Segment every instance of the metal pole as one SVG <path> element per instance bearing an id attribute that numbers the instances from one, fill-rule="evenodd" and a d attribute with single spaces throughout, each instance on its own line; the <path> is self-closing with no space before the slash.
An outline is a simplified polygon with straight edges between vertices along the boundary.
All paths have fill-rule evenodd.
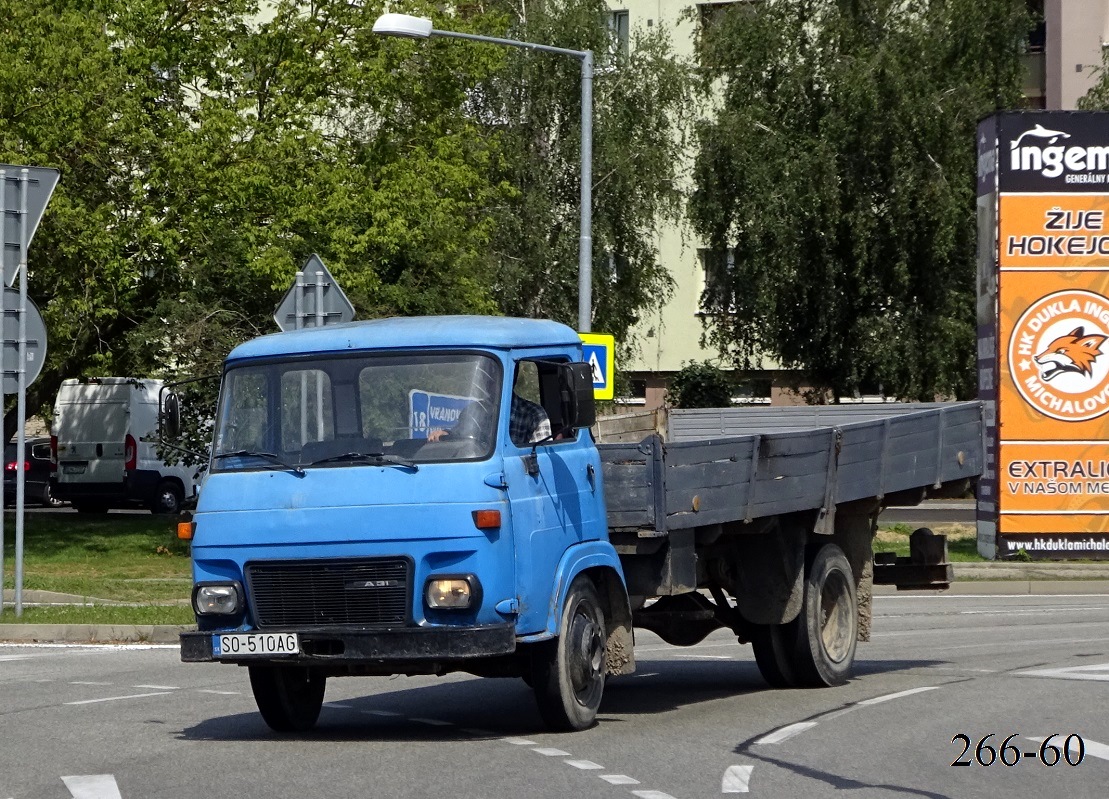
<path id="1" fill-rule="evenodd" d="M 582 56 L 581 97 L 581 135 L 580 212 L 578 332 L 591 333 L 592 283 L 591 189 L 592 171 L 592 109 L 593 53 L 587 49 Z"/>
<path id="2" fill-rule="evenodd" d="M 326 319 L 324 311 L 324 275 L 323 271 L 316 271 L 315 276 L 315 327 L 320 328 L 324 326 Z M 317 440 L 324 440 L 323 396 L 323 370 L 317 370 L 315 375 L 316 391 L 317 429 Z"/>
<path id="3" fill-rule="evenodd" d="M 300 331 L 304 326 L 304 312 L 303 308 L 305 287 L 303 271 L 297 271 L 295 278 L 295 293 L 294 297 L 295 329 Z M 300 380 L 301 446 L 303 448 L 308 439 L 307 426 L 307 374 L 302 370 Z"/>
<path id="4" fill-rule="evenodd" d="M 20 255 L 18 268 L 20 297 L 17 371 L 17 427 L 15 539 L 15 614 L 18 619 L 22 614 L 25 478 L 26 373 L 27 315 L 27 276 L 28 234 L 27 227 L 28 213 L 29 169 L 23 168 L 20 175 Z"/>
<path id="5" fill-rule="evenodd" d="M 4 386 L 3 353 L 6 343 L 6 280 L 0 280 L 0 420 L 3 419 L 5 401 Z M 6 170 L 0 170 L 0 275 L 6 275 L 5 269 L 6 265 L 6 187 L 7 183 Z M 4 534 L 5 514 L 0 507 L 0 614 L 3 610 L 4 554 L 5 538 Z"/>

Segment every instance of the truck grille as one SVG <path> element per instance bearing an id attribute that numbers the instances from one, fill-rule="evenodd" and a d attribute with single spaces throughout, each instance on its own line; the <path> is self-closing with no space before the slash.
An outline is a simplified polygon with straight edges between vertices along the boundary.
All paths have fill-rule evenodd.
<path id="1" fill-rule="evenodd" d="M 410 562 L 402 557 L 345 561 L 273 562 L 246 565 L 246 577 L 254 618 L 259 628 L 343 625 L 376 628 L 404 625 L 408 619 L 411 573 Z"/>

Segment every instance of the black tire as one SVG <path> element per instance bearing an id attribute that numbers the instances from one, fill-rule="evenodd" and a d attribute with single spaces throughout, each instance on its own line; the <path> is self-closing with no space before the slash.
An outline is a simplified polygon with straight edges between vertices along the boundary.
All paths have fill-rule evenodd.
<path id="1" fill-rule="evenodd" d="M 46 484 L 43 489 L 41 499 L 41 503 L 43 507 L 59 507 L 63 505 L 63 502 L 54 498 L 49 484 Z"/>
<path id="2" fill-rule="evenodd" d="M 177 483 L 169 480 L 164 480 L 159 483 L 151 501 L 150 511 L 155 514 L 174 515 L 179 514 L 183 498 L 183 490 Z"/>
<path id="3" fill-rule="evenodd" d="M 326 677 L 313 674 L 306 668 L 287 666 L 249 666 L 250 682 L 257 706 L 266 724 L 277 733 L 304 732 L 312 729 L 316 723 L 321 709 L 326 683 Z"/>
<path id="4" fill-rule="evenodd" d="M 772 688 L 790 688 L 798 685 L 792 662 L 795 642 L 797 637 L 797 621 L 786 624 L 751 624 L 750 637 L 758 669 L 765 680 Z"/>
<path id="5" fill-rule="evenodd" d="M 812 687 L 833 686 L 845 683 L 851 676 L 857 643 L 858 625 L 858 611 L 855 581 L 848 561 L 840 547 L 834 544 L 825 544 L 811 555 L 806 565 L 804 604 L 797 625 L 792 665 L 798 685 Z"/>
<path id="6" fill-rule="evenodd" d="M 561 634 L 557 639 L 537 645 L 533 651 L 532 683 L 541 716 L 549 728 L 558 731 L 573 731 L 585 729 L 594 723 L 602 698 L 605 681 L 605 653 L 606 631 L 604 612 L 599 596 L 592 582 L 585 575 L 579 575 L 570 586 L 562 614 Z"/>

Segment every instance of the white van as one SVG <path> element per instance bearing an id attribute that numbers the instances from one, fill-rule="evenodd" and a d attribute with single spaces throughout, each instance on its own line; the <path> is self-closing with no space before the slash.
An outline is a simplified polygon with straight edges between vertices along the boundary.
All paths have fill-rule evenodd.
<path id="1" fill-rule="evenodd" d="M 156 513 L 178 513 L 184 499 L 195 492 L 195 468 L 183 465 L 169 466 L 159 457 L 155 443 L 158 428 L 160 380 L 122 377 L 66 379 L 61 386 L 55 403 L 52 444 L 56 469 L 51 492 L 56 499 L 70 502 L 79 512 L 104 512 L 111 508 L 145 507 Z"/>

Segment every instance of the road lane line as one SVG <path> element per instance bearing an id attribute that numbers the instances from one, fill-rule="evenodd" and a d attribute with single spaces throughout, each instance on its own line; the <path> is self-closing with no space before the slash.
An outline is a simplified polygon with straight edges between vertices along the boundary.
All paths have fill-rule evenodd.
<path id="1" fill-rule="evenodd" d="M 661 791 L 647 790 L 641 791 L 632 791 L 632 794 L 640 799 L 675 799 L 674 797 Z"/>
<path id="2" fill-rule="evenodd" d="M 526 738 L 506 737 L 501 739 L 503 742 L 518 746 L 533 746 L 537 743 Z"/>
<path id="3" fill-rule="evenodd" d="M 433 726 L 454 726 L 452 722 L 437 719 L 413 717 L 411 721 Z"/>
<path id="4" fill-rule="evenodd" d="M 141 684 L 130 686 L 133 688 L 139 689 L 162 690 L 168 691 L 179 690 L 179 686 L 153 685 L 145 685 Z"/>
<path id="5" fill-rule="evenodd" d="M 75 685 L 98 686 L 110 686 L 114 683 L 108 682 L 84 681 L 72 681 L 68 684 Z"/>
<path id="6" fill-rule="evenodd" d="M 604 768 L 603 766 L 594 762 L 587 760 L 566 760 L 565 763 L 575 768 L 583 770 L 599 770 Z"/>
<path id="7" fill-rule="evenodd" d="M 142 698 L 163 695 L 168 695 L 169 692 L 156 692 L 133 695 L 119 696 L 69 702 L 63 704 L 68 705 L 81 705 L 105 702 L 129 699 Z"/>
<path id="8" fill-rule="evenodd" d="M 613 785 L 635 785 L 640 784 L 639 781 L 626 775 L 620 774 L 610 774 L 608 775 L 597 775 L 603 780 Z"/>
<path id="9" fill-rule="evenodd" d="M 1041 669 L 1016 672 L 1016 676 L 1045 677 L 1059 679 L 1109 682 L 1109 663 L 1050 669 Z"/>
<path id="10" fill-rule="evenodd" d="M 857 702 L 856 704 L 865 706 L 874 705 L 912 695 L 937 689 L 939 686 L 929 686 L 927 687 L 920 687 L 890 694 L 880 696 Z"/>
<path id="11" fill-rule="evenodd" d="M 785 726 L 755 741 L 754 744 L 777 744 L 805 731 L 817 726 L 817 722 L 810 721 L 808 722 L 801 722 Z"/>
<path id="12" fill-rule="evenodd" d="M 552 747 L 537 747 L 532 749 L 533 752 L 549 757 L 569 757 L 571 753 Z"/>
<path id="13" fill-rule="evenodd" d="M 85 775 L 65 776 L 61 778 L 73 799 L 122 799 L 114 775 L 106 774 L 101 775 Z"/>
<path id="14" fill-rule="evenodd" d="M 724 774 L 722 781 L 722 793 L 745 793 L 749 792 L 749 784 L 754 765 L 735 765 L 729 767 Z"/>
<path id="15" fill-rule="evenodd" d="M 209 694 L 230 696 L 231 695 L 238 695 L 241 693 L 237 691 L 224 691 L 212 689 L 197 689 L 196 688 L 197 692 Z"/>
<path id="16" fill-rule="evenodd" d="M 398 717 L 402 715 L 397 712 L 388 711 L 382 710 L 366 710 L 361 712 L 365 714 L 378 716 L 385 717 Z"/>

